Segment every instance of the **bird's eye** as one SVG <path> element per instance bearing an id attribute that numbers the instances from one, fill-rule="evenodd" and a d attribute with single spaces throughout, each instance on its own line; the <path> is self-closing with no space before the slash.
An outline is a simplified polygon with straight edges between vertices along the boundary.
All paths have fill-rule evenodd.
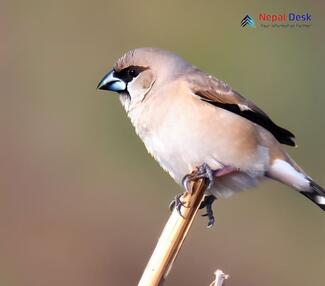
<path id="1" fill-rule="evenodd" d="M 134 78 L 134 77 L 138 76 L 139 72 L 135 69 L 130 69 L 129 71 L 129 75 Z"/>

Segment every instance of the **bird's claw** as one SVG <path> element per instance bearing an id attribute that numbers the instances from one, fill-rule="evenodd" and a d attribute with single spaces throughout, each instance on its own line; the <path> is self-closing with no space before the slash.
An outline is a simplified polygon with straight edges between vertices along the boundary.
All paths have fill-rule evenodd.
<path id="1" fill-rule="evenodd" d="M 230 174 L 240 172 L 241 169 L 230 166 L 226 166 L 224 165 L 220 168 L 216 170 L 211 169 L 208 164 L 204 163 L 190 174 L 185 176 L 182 181 L 182 183 L 187 193 L 191 194 L 192 191 L 190 186 L 190 182 L 198 180 L 204 178 L 207 182 L 207 191 L 213 186 L 214 182 L 214 178 L 222 177 Z M 206 195 L 200 205 L 200 209 L 206 208 L 207 213 L 202 216 L 208 216 L 208 228 L 210 228 L 214 225 L 215 221 L 212 208 L 213 203 L 216 198 L 212 195 Z M 181 207 L 185 204 L 179 200 L 182 194 L 176 196 L 174 201 L 170 205 L 170 209 L 172 209 L 176 206 L 179 213 L 182 217 L 181 211 Z"/>
<path id="2" fill-rule="evenodd" d="M 181 212 L 181 207 L 187 207 L 184 202 L 179 199 L 182 197 L 183 193 L 179 193 L 181 194 L 177 194 L 174 199 L 169 205 L 170 212 L 171 211 L 173 211 L 176 206 L 176 209 L 180 216 L 184 218 L 184 217 Z"/>
<path id="3" fill-rule="evenodd" d="M 204 178 L 207 179 L 208 183 L 207 190 L 211 188 L 213 186 L 214 182 L 214 175 L 213 171 L 209 166 L 208 164 L 204 163 L 190 174 L 183 177 L 182 183 L 187 192 L 191 193 L 191 189 L 189 186 L 190 182 L 193 181 Z"/>
<path id="4" fill-rule="evenodd" d="M 206 190 L 208 190 L 213 186 L 214 182 L 214 171 L 210 168 L 208 164 L 204 163 L 190 174 L 185 176 L 182 181 L 182 183 L 184 187 L 188 193 L 191 193 L 190 183 L 191 181 L 195 181 L 203 178 L 207 180 L 207 186 Z M 200 210 L 201 209 L 206 207 L 207 213 L 202 216 L 208 216 L 208 228 L 212 227 L 215 221 L 213 214 L 212 207 L 212 203 L 214 202 L 215 198 L 215 197 L 211 195 L 209 196 L 205 196 L 200 206 Z M 179 214 L 180 212 L 180 207 L 182 206 L 179 206 Z"/>
<path id="5" fill-rule="evenodd" d="M 215 221 L 214 215 L 213 214 L 212 205 L 216 198 L 212 195 L 208 195 L 207 197 L 206 195 L 201 203 L 199 208 L 201 209 L 206 208 L 207 213 L 202 215 L 203 216 L 207 216 L 208 218 L 208 226 L 206 227 L 210 228 L 214 225 Z"/>

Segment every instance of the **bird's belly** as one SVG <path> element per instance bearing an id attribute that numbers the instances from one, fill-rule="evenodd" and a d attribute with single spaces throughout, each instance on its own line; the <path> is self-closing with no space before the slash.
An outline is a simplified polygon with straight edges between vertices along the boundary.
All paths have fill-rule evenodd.
<path id="1" fill-rule="evenodd" d="M 155 137 L 150 140 L 148 150 L 160 164 L 174 179 L 180 185 L 184 176 L 192 172 L 195 168 L 206 162 L 209 166 L 209 167 L 215 170 L 220 168 L 224 165 L 218 158 L 223 158 L 222 149 L 220 153 L 215 149 L 209 149 L 205 144 L 196 144 L 195 141 L 181 140 L 177 140 L 177 142 L 158 137 Z M 219 198 L 226 198 L 238 192 L 249 188 L 255 186 L 258 181 L 263 175 L 264 171 L 262 170 L 246 170 L 235 174 L 226 176 L 227 177 L 216 178 L 212 189 L 208 192 Z M 235 161 L 232 165 L 236 165 Z"/>
<path id="2" fill-rule="evenodd" d="M 211 168 L 215 170 L 227 165 L 233 166 L 241 169 L 248 170 L 251 168 L 257 170 L 265 167 L 263 166 L 256 167 L 260 163 L 254 161 L 253 155 L 248 155 L 243 151 L 237 150 L 236 142 L 225 144 L 223 138 L 219 139 L 214 137 L 212 141 L 207 140 L 208 134 L 205 135 L 194 132 L 187 128 L 183 128 L 178 124 L 171 128 L 165 129 L 162 127 L 157 133 L 152 136 L 147 137 L 144 141 L 149 151 L 166 171 L 179 183 L 181 183 L 184 176 L 192 172 L 196 167 L 200 166 L 204 163 L 208 164 Z M 241 160 L 247 156 L 247 160 Z"/>
<path id="3" fill-rule="evenodd" d="M 174 178 L 177 183 L 181 183 L 184 176 L 190 173 L 197 167 L 205 163 L 209 165 L 214 170 L 226 165 L 238 168 L 253 177 L 261 176 L 265 169 L 265 166 L 268 159 L 268 151 L 255 140 L 255 129 L 254 125 L 238 116 L 226 111 L 212 107 L 206 104 L 202 106 L 198 104 L 188 106 L 188 110 L 183 111 L 184 107 L 174 101 L 173 107 L 169 107 L 168 112 L 152 118 L 160 118 L 159 122 L 149 122 L 156 126 L 150 128 L 151 131 L 146 133 L 138 132 L 145 144 L 148 150 L 166 171 Z M 245 120 L 238 129 L 237 125 L 238 120 Z"/>

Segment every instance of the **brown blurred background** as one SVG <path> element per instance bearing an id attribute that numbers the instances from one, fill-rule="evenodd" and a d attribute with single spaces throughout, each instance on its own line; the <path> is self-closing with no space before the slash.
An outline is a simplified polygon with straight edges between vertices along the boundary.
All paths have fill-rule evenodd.
<path id="1" fill-rule="evenodd" d="M 325 28 L 324 5 L 319 1 L 272 1 L 238 1 L 232 4 L 225 1 L 60 1 L 14 1 L 1 2 L 0 17 L 0 81 L 2 90 L 0 108 L 0 286 L 41 286 L 136 285 L 164 224 L 169 215 L 168 203 L 181 190 L 147 153 L 142 143 L 137 137 L 116 96 L 96 91 L 96 85 L 118 57 L 131 48 L 151 46 L 172 50 L 197 66 L 228 82 L 233 88 L 254 101 L 263 108 L 281 125 L 296 133 L 299 148 L 290 149 L 290 153 L 319 184 L 325 185 L 324 170 L 325 157 L 324 110 L 325 103 L 324 72 Z M 230 286 L 253 286 L 324 285 L 325 253 L 325 226 L 324 213 L 303 197 L 286 187 L 274 182 L 266 182 L 255 190 L 218 202 L 214 206 L 216 225 L 211 231 L 206 228 L 207 219 L 198 217 L 166 285 L 207 285 L 212 281 L 214 269 L 220 268 L 231 275 Z M 259 12 L 280 13 L 292 12 L 312 14 L 312 27 L 303 29 L 262 29 L 257 22 L 257 29 L 240 28 L 240 19 L 248 13 L 256 19 Z"/>

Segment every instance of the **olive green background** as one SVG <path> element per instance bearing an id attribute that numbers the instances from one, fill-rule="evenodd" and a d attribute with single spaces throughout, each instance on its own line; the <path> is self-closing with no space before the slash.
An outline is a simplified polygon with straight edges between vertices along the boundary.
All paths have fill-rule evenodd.
<path id="1" fill-rule="evenodd" d="M 169 216 L 168 203 L 181 190 L 147 153 L 115 95 L 96 90 L 97 83 L 125 51 L 135 47 L 152 46 L 172 50 L 200 68 L 224 80 L 243 95 L 250 98 L 269 113 L 275 121 L 296 134 L 299 148 L 290 148 L 290 153 L 319 184 L 325 185 L 324 171 L 325 155 L 324 114 L 325 96 L 324 92 L 325 8 L 321 1 L 238 1 L 129 1 L 14 1 L 1 2 L 0 17 L 0 81 L 1 85 L 0 120 L 0 286 L 43 286 L 136 285 L 166 220 Z M 216 226 L 208 231 L 206 218 L 198 217 L 165 285 L 209 285 L 217 267 L 231 275 L 230 286 L 281 286 L 324 285 L 325 253 L 325 226 L 324 213 L 302 196 L 278 183 L 267 181 L 256 189 L 215 203 Z M 295 12 L 312 14 L 312 28 L 264 29 L 259 26 L 258 12 L 277 13 Z M 254 29 L 240 27 L 240 21 L 247 14 L 253 16 L 258 26 Z"/>

